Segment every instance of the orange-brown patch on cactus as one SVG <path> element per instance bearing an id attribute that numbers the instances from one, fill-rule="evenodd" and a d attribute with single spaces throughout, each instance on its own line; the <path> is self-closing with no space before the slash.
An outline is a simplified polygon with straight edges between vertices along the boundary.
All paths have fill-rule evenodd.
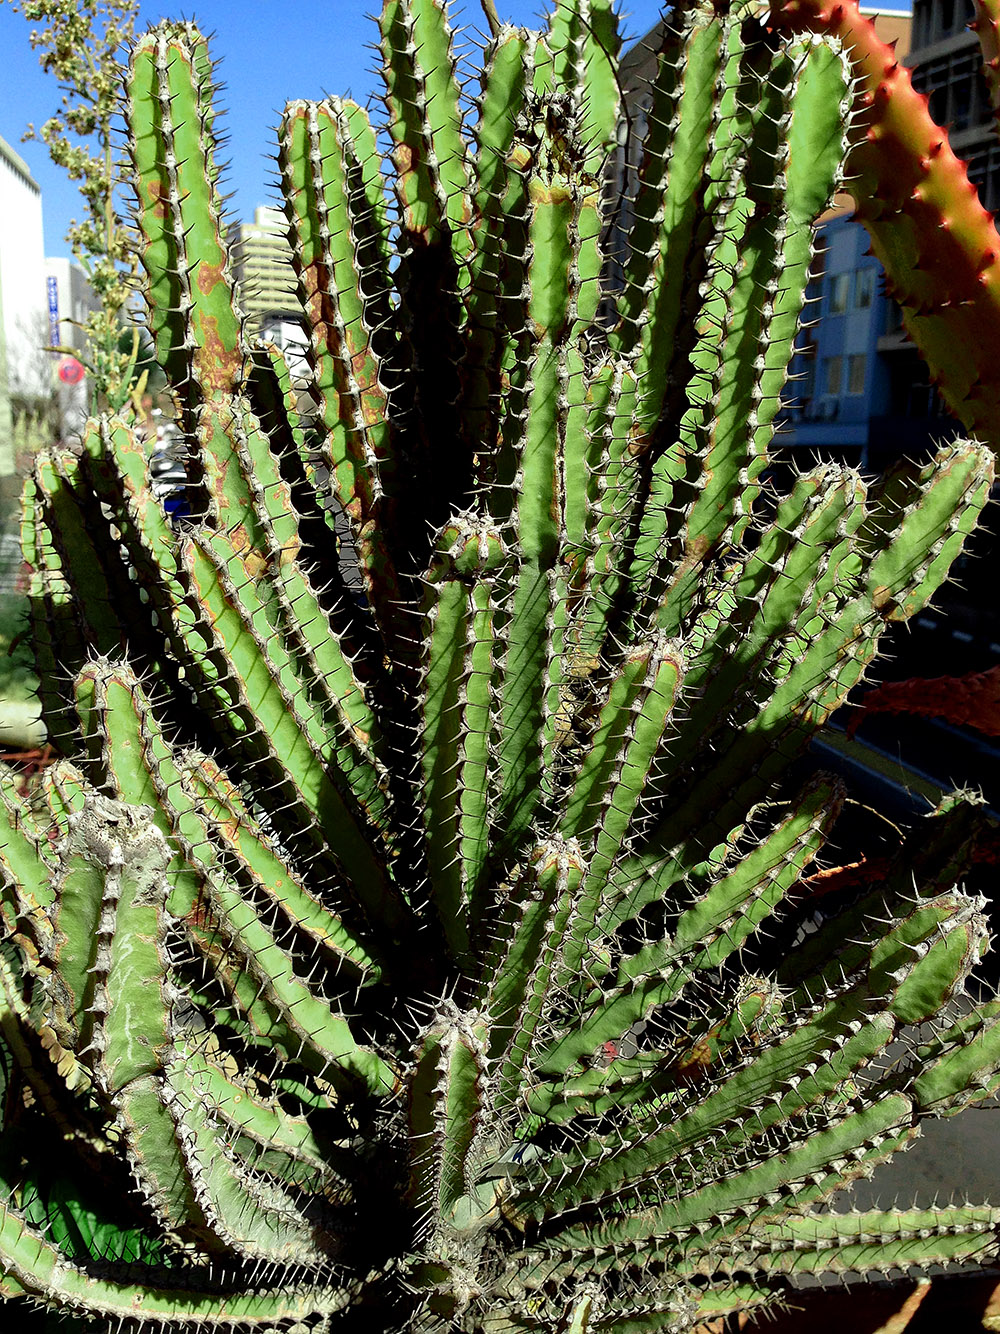
<path id="1" fill-rule="evenodd" d="M 168 217 L 168 198 L 169 190 L 158 179 L 153 179 L 146 186 L 146 193 L 152 202 L 152 215 L 157 219 L 164 219 Z"/>
<path id="2" fill-rule="evenodd" d="M 213 317 L 202 321 L 203 334 L 201 347 L 196 351 L 197 378 L 204 396 L 208 399 L 233 392 L 239 366 L 239 359 L 219 335 L 217 322 Z"/>
<path id="3" fill-rule="evenodd" d="M 868 888 L 875 883 L 885 880 L 890 863 L 887 857 L 869 859 L 862 856 L 858 861 L 844 865 L 822 869 L 803 879 L 788 893 L 788 900 L 797 903 L 823 898 L 831 894 L 852 890 Z"/>

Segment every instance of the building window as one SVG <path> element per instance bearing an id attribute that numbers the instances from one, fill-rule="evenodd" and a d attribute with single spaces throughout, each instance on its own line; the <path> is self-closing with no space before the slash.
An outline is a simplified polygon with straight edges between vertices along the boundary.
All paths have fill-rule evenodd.
<path id="1" fill-rule="evenodd" d="M 855 306 L 860 309 L 870 308 L 873 304 L 875 281 L 875 270 L 871 268 L 864 268 L 857 272 L 855 287 Z"/>
<path id="2" fill-rule="evenodd" d="M 912 47 L 918 48 L 929 43 L 929 7 L 918 4 L 914 5 Z"/>
<path id="3" fill-rule="evenodd" d="M 848 303 L 850 283 L 850 275 L 845 273 L 834 276 L 831 281 L 830 294 L 830 314 L 842 314 L 846 312 Z"/>
<path id="4" fill-rule="evenodd" d="M 941 40 L 961 32 L 975 17 L 973 6 L 969 0 L 939 0 L 939 2 L 931 7 L 930 35 L 932 40 Z"/>
<path id="5" fill-rule="evenodd" d="M 948 91 L 950 80 L 950 66 L 948 56 L 924 63 L 914 75 L 914 86 L 929 97 L 929 112 L 937 124 L 946 124 L 948 116 Z"/>
<path id="6" fill-rule="evenodd" d="M 967 128 L 973 117 L 973 108 L 974 86 L 972 76 L 953 83 L 951 88 L 950 113 L 948 119 L 953 129 L 960 130 Z"/>
<path id="7" fill-rule="evenodd" d="M 817 246 L 808 270 L 806 287 L 805 291 L 806 315 L 807 320 L 817 312 L 809 310 L 809 306 L 822 300 L 825 264 L 825 254 L 821 241 Z"/>
<path id="8" fill-rule="evenodd" d="M 836 396 L 841 393 L 842 369 L 843 357 L 835 356 L 825 359 L 824 391 L 827 395 Z"/>
<path id="9" fill-rule="evenodd" d="M 996 211 L 1000 206 L 1000 143 L 987 142 L 984 147 L 971 154 L 968 161 L 969 178 L 978 186 L 981 203 L 989 210 Z"/>
<path id="10" fill-rule="evenodd" d="M 991 109 L 978 73 L 979 65 L 979 53 L 963 48 L 921 64 L 913 72 L 913 85 L 919 91 L 928 94 L 930 115 L 939 125 L 949 125 L 958 130 L 983 123 L 990 118 Z M 953 32 L 960 32 L 967 20 L 972 20 L 971 5 L 967 14 L 962 4 L 959 18 L 953 25 Z"/>
<path id="11" fill-rule="evenodd" d="M 866 360 L 865 356 L 856 354 L 848 357 L 848 381 L 847 394 L 852 395 L 863 395 L 865 384 L 865 366 Z"/>

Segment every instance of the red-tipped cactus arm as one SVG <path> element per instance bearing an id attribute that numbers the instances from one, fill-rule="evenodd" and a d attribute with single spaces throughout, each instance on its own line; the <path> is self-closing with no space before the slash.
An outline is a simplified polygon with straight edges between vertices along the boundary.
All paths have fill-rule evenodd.
<path id="1" fill-rule="evenodd" d="M 902 305 L 906 326 L 926 361 L 945 402 L 970 432 L 987 442 L 1000 445 L 1000 271 L 1000 236 L 942 129 L 929 116 L 926 97 L 913 88 L 910 75 L 853 0 L 830 4 L 819 0 L 772 0 L 771 23 L 777 30 L 793 33 L 808 31 L 833 34 L 845 43 L 857 81 L 857 140 L 849 158 L 845 185 L 856 201 L 856 216 L 869 229 L 873 252 L 886 267 L 888 292 Z"/>

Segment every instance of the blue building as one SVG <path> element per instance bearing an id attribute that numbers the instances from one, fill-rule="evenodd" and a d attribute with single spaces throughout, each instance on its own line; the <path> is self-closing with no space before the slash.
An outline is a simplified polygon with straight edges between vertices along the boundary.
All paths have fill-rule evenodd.
<path id="1" fill-rule="evenodd" d="M 866 229 L 851 216 L 848 195 L 840 194 L 817 226 L 817 248 L 807 292 L 807 302 L 779 418 L 777 443 L 802 465 L 815 458 L 836 460 L 877 473 L 904 457 L 920 460 L 932 454 L 939 443 L 958 434 L 957 422 L 945 413 L 914 346 L 904 332 L 900 309 L 886 294 L 882 266 L 870 253 Z M 910 56 L 911 16 L 908 5 L 881 10 L 862 4 L 862 12 L 873 16 L 877 34 L 914 68 L 914 83 L 926 91 L 938 113 L 953 116 L 959 134 L 965 136 L 975 179 L 1000 202 L 1000 143 L 995 150 L 978 145 L 981 136 L 992 133 L 981 89 L 951 91 L 955 80 L 965 75 L 968 54 L 977 46 L 975 34 L 964 30 L 974 0 L 914 0 L 921 50 Z M 622 61 L 622 82 L 631 117 L 622 123 L 615 168 L 619 187 L 636 171 L 647 107 L 647 86 L 654 73 L 660 30 L 655 27 Z M 628 190 L 607 248 L 609 287 L 618 288 L 631 218 Z M 961 47 L 962 62 L 956 65 L 951 55 Z M 613 318 L 614 302 L 608 301 L 608 318 Z"/>
<path id="2" fill-rule="evenodd" d="M 867 231 L 847 213 L 830 215 L 817 227 L 817 249 L 807 293 L 807 302 L 782 412 L 779 441 L 784 446 L 826 458 L 833 457 L 875 472 L 902 456 L 919 457 L 929 452 L 935 443 L 956 433 L 955 422 L 943 413 L 924 366 L 904 332 L 898 306 L 885 295 L 882 266 L 869 252 Z"/>

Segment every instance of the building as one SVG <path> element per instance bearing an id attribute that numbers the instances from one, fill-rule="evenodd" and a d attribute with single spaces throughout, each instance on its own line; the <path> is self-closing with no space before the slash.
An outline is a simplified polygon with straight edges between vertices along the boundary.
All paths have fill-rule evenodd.
<path id="1" fill-rule="evenodd" d="M 868 253 L 869 241 L 863 226 L 851 218 L 851 196 L 841 192 L 817 224 L 815 257 L 802 330 L 780 421 L 780 442 L 790 449 L 805 449 L 821 457 L 834 457 L 868 471 L 880 471 L 902 456 L 919 457 L 930 453 L 937 442 L 958 432 L 929 383 L 926 368 L 904 331 L 899 307 L 885 295 L 882 265 Z M 861 7 L 875 19 L 876 30 L 883 41 L 894 43 L 899 57 L 909 64 L 912 20 L 908 12 L 885 14 Z"/>
<path id="2" fill-rule="evenodd" d="M 0 303 L 5 381 L 0 387 L 0 480 L 14 473 L 14 450 L 11 406 L 18 410 L 50 395 L 52 382 L 51 360 L 44 348 L 48 342 L 48 329 L 41 190 L 22 158 L 7 142 L 0 137 Z"/>
<path id="3" fill-rule="evenodd" d="M 929 383 L 927 368 L 904 329 L 899 307 L 884 296 L 880 277 L 876 278 L 876 297 L 864 314 L 854 296 L 859 282 L 865 284 L 862 302 L 867 299 L 868 269 L 879 265 L 864 253 L 868 246 L 861 226 L 844 219 L 851 201 L 842 195 L 818 227 L 821 270 L 810 294 L 817 302 L 803 340 L 814 356 L 813 367 L 800 357 L 793 368 L 800 378 L 788 396 L 785 443 L 847 452 L 847 460 L 878 470 L 900 456 L 920 457 L 960 430 Z M 883 40 L 896 43 L 896 52 L 911 71 L 914 87 L 928 96 L 930 116 L 948 129 L 951 146 L 966 163 L 986 208 L 1000 209 L 1000 148 L 982 70 L 982 55 L 977 35 L 967 27 L 975 18 L 973 0 L 914 0 L 913 15 L 883 15 L 876 18 L 876 29 Z M 860 365 L 863 344 L 867 361 Z"/>
<path id="4" fill-rule="evenodd" d="M 46 288 L 50 345 L 63 347 L 82 357 L 86 342 L 85 325 L 89 317 L 100 308 L 100 302 L 81 267 L 66 257 L 48 257 L 46 261 Z M 57 382 L 61 438 L 68 440 L 78 436 L 87 418 L 90 408 L 91 389 L 89 377 L 74 383 Z"/>
<path id="5" fill-rule="evenodd" d="M 904 64 L 911 69 L 913 86 L 928 96 L 930 114 L 937 124 L 947 128 L 952 149 L 966 162 L 970 179 L 978 187 L 983 206 L 994 211 L 1000 208 L 1000 149 L 982 68 L 982 52 L 977 35 L 967 27 L 975 18 L 973 0 L 914 0 L 911 43 L 905 53 L 899 48 Z M 901 314 L 895 303 L 889 303 L 886 327 L 878 341 L 877 351 L 889 383 L 890 425 L 899 441 L 898 452 L 917 456 L 934 443 L 959 434 L 959 426 L 945 410 L 929 381 L 927 369 L 903 327 Z M 873 423 L 873 432 L 880 430 L 880 423 Z"/>
<path id="6" fill-rule="evenodd" d="M 230 228 L 229 237 L 235 276 L 239 284 L 242 307 L 250 321 L 252 332 L 260 334 L 266 325 L 281 327 L 289 324 L 302 326 L 303 313 L 292 263 L 286 220 L 280 208 L 257 207 L 254 222 L 237 224 Z"/>
<path id="7" fill-rule="evenodd" d="M 46 434 L 52 403 L 52 357 L 44 350 L 49 341 L 41 191 L 23 158 L 0 137 L 0 522 L 5 522 L 19 488 L 16 469 L 18 451 L 36 443 L 40 432 Z"/>
<path id="8" fill-rule="evenodd" d="M 969 177 L 978 187 L 984 207 L 994 211 L 1000 209 L 1000 140 L 996 135 L 988 94 L 981 72 L 982 54 L 977 34 L 967 29 L 975 17 L 973 0 L 914 0 L 912 44 L 904 62 L 912 71 L 913 87 L 928 95 L 930 114 L 939 125 L 948 127 L 951 147 L 968 165 Z"/>
<path id="9" fill-rule="evenodd" d="M 804 319 L 778 424 L 781 446 L 878 470 L 904 453 L 912 455 L 928 451 L 933 441 L 952 430 L 928 384 L 926 369 L 902 331 L 900 311 L 885 295 L 881 264 L 869 254 L 867 232 L 851 218 L 852 199 L 842 191 L 820 220 Z M 648 103 L 645 86 L 655 71 L 655 52 L 661 31 L 657 26 L 623 58 L 622 70 L 627 110 L 620 135 L 616 167 L 619 181 L 636 167 Z M 873 16 L 878 34 L 905 59 L 910 45 L 911 15 L 907 9 L 883 14 L 877 8 L 862 6 L 862 12 Z M 620 226 L 610 240 L 609 271 L 612 284 L 619 280 L 630 220 L 629 200 L 626 195 Z"/>
<path id="10" fill-rule="evenodd" d="M 781 443 L 867 468 L 871 467 L 872 421 L 889 414 L 889 373 L 877 354 L 878 339 L 886 330 L 889 304 L 881 289 L 881 265 L 867 253 L 867 236 L 847 213 L 831 216 L 818 227 L 811 281 L 807 287 L 805 316 L 785 395 L 780 432 Z"/>
<path id="11" fill-rule="evenodd" d="M 49 257 L 45 259 L 47 304 L 49 320 L 50 343 L 80 352 L 84 349 L 86 338 L 83 326 L 91 315 L 100 309 L 100 301 L 90 284 L 82 268 L 70 259 L 63 257 Z"/>
<path id="12" fill-rule="evenodd" d="M 258 336 L 266 342 L 274 344 L 283 354 L 293 380 L 300 383 L 308 379 L 310 374 L 308 356 L 309 339 L 301 315 L 296 317 L 286 313 L 277 312 L 265 314 L 260 318 L 257 329 Z"/>
<path id="13" fill-rule="evenodd" d="M 61 357 L 46 348 L 60 346 L 82 353 L 86 338 L 82 325 L 100 304 L 82 269 L 68 258 L 44 256 L 42 193 L 21 156 L 0 138 L 0 322 L 5 366 L 0 364 L 0 478 L 14 473 L 17 452 L 34 449 L 58 436 L 65 440 L 76 434 L 88 414 L 90 386 L 87 379 L 67 385 L 57 378 Z M 7 499 L 7 490 L 0 482 L 0 500 Z"/>
<path id="14" fill-rule="evenodd" d="M 839 460 L 868 472 L 880 472 L 901 457 L 927 457 L 942 440 L 958 435 L 959 425 L 948 415 L 929 381 L 927 368 L 903 329 L 900 308 L 885 295 L 882 266 L 870 253 L 867 232 L 846 213 L 831 214 L 817 227 L 816 248 L 803 322 L 779 421 L 779 443 L 787 448 L 808 450 L 815 455 Z"/>

